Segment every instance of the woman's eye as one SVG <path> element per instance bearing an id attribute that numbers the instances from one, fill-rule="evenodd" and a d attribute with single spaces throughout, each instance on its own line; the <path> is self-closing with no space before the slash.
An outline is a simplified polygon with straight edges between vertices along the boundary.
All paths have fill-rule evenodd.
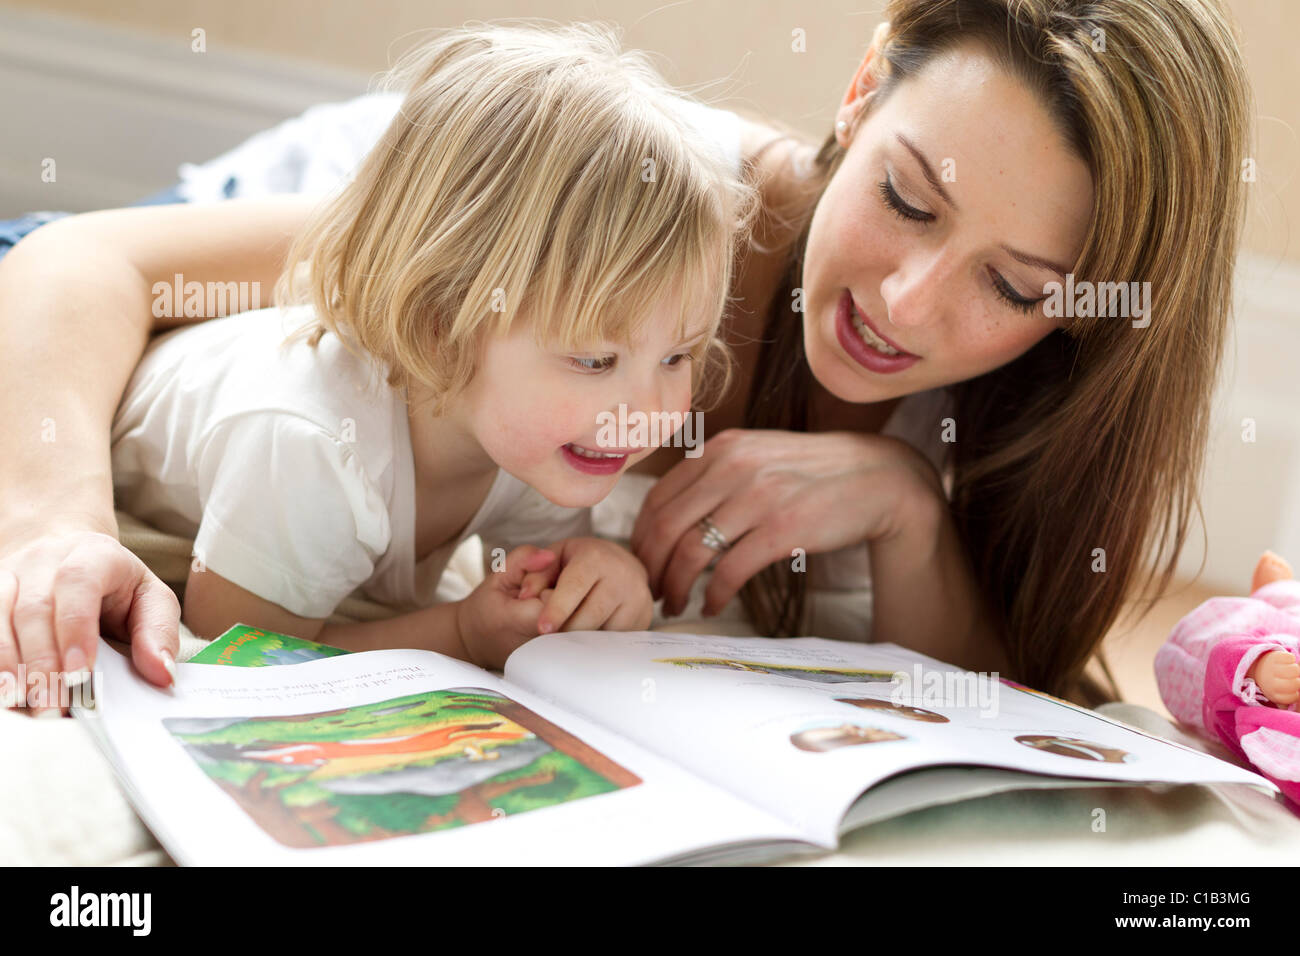
<path id="1" fill-rule="evenodd" d="M 683 360 L 690 361 L 693 357 L 691 353 L 686 352 L 684 353 L 678 353 L 668 357 L 663 360 L 663 364 L 673 368 L 680 365 Z"/>
<path id="2" fill-rule="evenodd" d="M 1000 298 L 1014 308 L 1027 313 L 1034 311 L 1042 300 L 1041 298 L 1027 298 L 1019 295 L 1001 275 L 990 270 L 995 290 Z"/>
<path id="3" fill-rule="evenodd" d="M 890 176 L 887 172 L 885 180 L 877 185 L 886 206 L 901 218 L 910 221 L 928 222 L 936 219 L 934 215 L 918 209 L 906 203 L 897 192 L 894 187 Z"/>
<path id="4" fill-rule="evenodd" d="M 613 367 L 615 360 L 615 356 L 606 356 L 594 358 L 588 358 L 573 356 L 569 356 L 569 362 L 587 372 L 601 372 Z"/>

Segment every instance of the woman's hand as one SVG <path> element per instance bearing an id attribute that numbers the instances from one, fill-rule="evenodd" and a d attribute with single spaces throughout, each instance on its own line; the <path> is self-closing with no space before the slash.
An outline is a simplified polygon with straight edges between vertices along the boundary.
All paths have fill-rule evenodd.
<path id="1" fill-rule="evenodd" d="M 718 557 L 706 594 L 704 614 L 716 613 L 732 599 L 749 578 L 777 560 L 790 560 L 800 548 L 804 554 L 834 551 L 850 545 L 889 538 L 899 532 L 908 499 L 928 495 L 944 501 L 943 485 L 929 462 L 906 442 L 886 436 L 848 432 L 804 433 L 767 430 L 730 429 L 708 439 L 702 456 L 677 463 L 651 490 L 636 521 L 629 543 L 648 571 L 652 594 L 664 597 L 665 614 L 680 614 L 699 574 Z M 707 515 L 732 545 L 720 555 L 704 544 L 699 522 Z"/>
<path id="2" fill-rule="evenodd" d="M 540 596 L 545 604 L 537 624 L 540 632 L 591 630 L 637 631 L 648 628 L 653 618 L 653 599 L 647 581 L 646 568 L 629 551 L 615 543 L 594 537 L 564 539 L 549 547 L 560 556 L 556 564 L 542 571 L 530 574 L 523 581 L 520 597 Z"/>
<path id="3" fill-rule="evenodd" d="M 6 707 L 25 702 L 37 716 L 62 713 L 58 692 L 69 677 L 92 670 L 100 634 L 130 643 L 136 669 L 153 684 L 167 687 L 174 679 L 174 662 L 179 646 L 180 605 L 174 592 L 111 535 L 97 531 L 70 529 L 26 535 L 7 531 L 0 541 L 0 674 L 11 675 L 0 688 Z"/>

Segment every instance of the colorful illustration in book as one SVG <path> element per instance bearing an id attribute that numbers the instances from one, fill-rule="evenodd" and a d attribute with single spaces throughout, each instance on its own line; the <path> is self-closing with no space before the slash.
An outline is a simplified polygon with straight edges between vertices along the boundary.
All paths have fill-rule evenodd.
<path id="1" fill-rule="evenodd" d="M 907 739 L 903 736 L 888 730 L 849 723 L 822 725 L 806 728 L 790 735 L 790 742 L 799 749 L 812 752 L 825 752 L 845 747 L 881 742 Z"/>
<path id="2" fill-rule="evenodd" d="M 913 706 L 896 704 L 892 701 L 869 698 L 835 698 L 837 702 L 843 703 L 868 710 L 875 710 L 912 720 L 937 723 L 949 723 L 949 718 L 929 710 Z"/>
<path id="3" fill-rule="evenodd" d="M 1110 747 L 1079 739 L 1047 735 L 1020 735 L 1014 738 L 1017 742 L 1029 747 L 1051 753 L 1074 758 L 1113 763 L 1130 763 L 1136 760 L 1137 756 L 1121 749 Z"/>
<path id="4" fill-rule="evenodd" d="M 284 845 L 303 848 L 349 844 L 466 826 L 641 784 L 639 777 L 519 703 L 490 690 L 469 687 L 441 690 L 327 712 L 278 717 L 170 718 L 162 722 L 206 774 L 268 834 Z"/>
<path id="5" fill-rule="evenodd" d="M 687 668 L 716 668 L 786 677 L 818 683 L 852 683 L 893 682 L 895 671 L 881 671 L 835 668 L 821 668 L 733 659 L 696 657 L 692 658 L 671 658 L 655 659 L 655 662 L 668 663 Z"/>
<path id="6" fill-rule="evenodd" d="M 252 667 L 295 664 L 350 653 L 342 649 L 244 625 L 236 625 L 214 640 L 188 661 L 188 663 Z"/>

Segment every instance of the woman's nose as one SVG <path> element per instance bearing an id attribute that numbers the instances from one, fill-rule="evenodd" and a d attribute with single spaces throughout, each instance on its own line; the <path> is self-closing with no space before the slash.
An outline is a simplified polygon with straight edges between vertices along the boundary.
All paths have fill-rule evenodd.
<path id="1" fill-rule="evenodd" d="M 940 312 L 940 303 L 943 296 L 953 294 L 956 280 L 939 250 L 916 250 L 897 260 L 895 267 L 881 283 L 880 294 L 886 308 L 886 315 L 871 317 L 881 324 L 886 332 L 889 325 L 899 328 L 915 327 L 934 321 Z"/>

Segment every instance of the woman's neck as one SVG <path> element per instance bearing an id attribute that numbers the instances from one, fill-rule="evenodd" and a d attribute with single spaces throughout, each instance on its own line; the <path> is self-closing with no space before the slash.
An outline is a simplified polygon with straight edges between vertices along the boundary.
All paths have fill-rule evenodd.
<path id="1" fill-rule="evenodd" d="M 809 431 L 852 431 L 864 433 L 880 433 L 901 401 L 901 397 L 878 402 L 864 403 L 852 403 L 842 400 L 825 389 L 814 376 L 810 386 L 808 425 Z"/>

